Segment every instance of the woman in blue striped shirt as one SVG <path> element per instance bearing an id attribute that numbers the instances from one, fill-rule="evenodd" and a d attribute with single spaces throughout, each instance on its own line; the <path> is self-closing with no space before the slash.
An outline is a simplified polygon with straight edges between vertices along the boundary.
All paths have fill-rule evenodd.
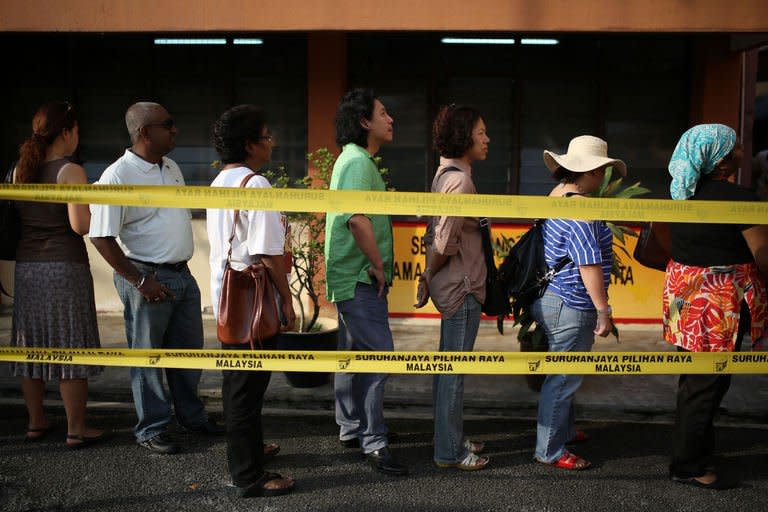
<path id="1" fill-rule="evenodd" d="M 533 304 L 532 310 L 535 320 L 544 328 L 551 352 L 587 352 L 591 350 L 595 335 L 606 337 L 613 329 L 611 308 L 608 303 L 607 291 L 613 259 L 612 234 L 605 222 L 561 219 L 547 219 L 542 227 L 546 261 L 551 268 L 567 257 L 571 260 L 555 275 L 543 297 Z M 584 377 L 577 375 L 548 375 L 543 385 L 539 402 L 535 461 L 568 470 L 582 470 L 590 467 L 590 462 L 569 452 L 565 444 L 586 440 L 586 435 L 575 428 L 573 397 Z M 607 143 L 597 137 L 579 136 L 570 141 L 567 154 L 560 155 L 544 150 L 544 161 L 558 183 L 550 193 L 550 197 L 573 197 L 574 201 L 598 189 L 603 182 L 606 167 L 612 166 L 624 175 L 627 169 L 623 161 L 607 157 Z"/>

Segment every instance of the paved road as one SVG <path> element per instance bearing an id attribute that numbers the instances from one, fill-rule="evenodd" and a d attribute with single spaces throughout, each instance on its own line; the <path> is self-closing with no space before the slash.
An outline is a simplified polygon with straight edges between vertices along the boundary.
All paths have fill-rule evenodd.
<path id="1" fill-rule="evenodd" d="M 417 511 L 554 511 L 651 510 L 700 511 L 704 510 L 765 511 L 768 498 L 768 430 L 756 427 L 721 427 L 718 431 L 719 450 L 725 457 L 722 466 L 743 483 L 741 488 L 725 491 L 700 490 L 672 483 L 665 476 L 671 429 L 668 424 L 593 422 L 581 424 L 593 438 L 576 452 L 592 460 L 596 467 L 583 473 L 569 473 L 530 463 L 536 423 L 531 420 L 473 417 L 465 422 L 467 432 L 487 443 L 492 466 L 475 474 L 435 468 L 431 463 L 432 420 L 412 415 L 390 416 L 390 428 L 401 434 L 402 441 L 393 447 L 412 472 L 408 478 L 385 477 L 372 472 L 355 451 L 343 451 L 336 442 L 336 430 L 330 412 L 300 413 L 271 410 L 264 416 L 267 436 L 283 445 L 281 453 L 268 469 L 295 476 L 298 484 L 295 493 L 287 497 L 240 499 L 229 489 L 223 440 L 176 433 L 186 448 L 183 453 L 171 456 L 154 455 L 135 445 L 129 428 L 135 418 L 130 407 L 90 405 L 92 423 L 109 427 L 114 431 L 110 442 L 75 452 L 64 447 L 64 411 L 54 405 L 51 418 L 57 430 L 46 440 L 33 445 L 21 443 L 26 419 L 22 405 L 6 398 L 0 407 L 0 511 L 57 511 L 140 512 L 170 510 L 181 512 L 267 510 L 360 511 L 412 510 Z"/>

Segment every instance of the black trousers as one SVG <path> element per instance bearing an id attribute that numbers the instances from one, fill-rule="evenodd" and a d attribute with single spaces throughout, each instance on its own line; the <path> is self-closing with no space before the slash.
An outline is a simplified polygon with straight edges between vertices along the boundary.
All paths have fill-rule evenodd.
<path id="1" fill-rule="evenodd" d="M 239 487 L 246 487 L 261 478 L 264 474 L 263 463 L 263 435 L 261 419 L 264 395 L 269 383 L 271 372 L 246 370 L 240 371 L 228 370 L 223 372 L 222 394 L 224 415 L 226 426 L 227 456 L 229 469 L 233 484 Z M 222 345 L 222 349 L 237 350 L 251 349 L 248 345 L 240 346 Z"/>
<path id="2" fill-rule="evenodd" d="M 704 374 L 686 375 L 680 375 L 677 396 L 677 410 L 671 463 L 669 468 L 671 476 L 682 478 L 698 477 L 714 470 L 713 455 L 715 444 L 714 419 L 722 401 L 731 384 L 731 375 Z M 746 303 L 742 303 L 740 315 L 739 329 L 734 349 L 738 352 L 744 335 L 751 325 L 751 318 Z"/>

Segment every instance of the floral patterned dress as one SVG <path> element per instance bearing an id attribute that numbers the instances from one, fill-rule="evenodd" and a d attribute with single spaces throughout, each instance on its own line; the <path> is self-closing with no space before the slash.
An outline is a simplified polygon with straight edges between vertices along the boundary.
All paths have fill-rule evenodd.
<path id="1" fill-rule="evenodd" d="M 766 288 L 755 263 L 705 267 L 689 266 L 671 260 L 667 266 L 663 297 L 663 332 L 665 341 L 689 351 L 706 352 L 733 351 L 738 332 L 741 304 L 745 300 L 751 315 L 751 336 L 756 349 L 762 348 L 766 319 Z"/>

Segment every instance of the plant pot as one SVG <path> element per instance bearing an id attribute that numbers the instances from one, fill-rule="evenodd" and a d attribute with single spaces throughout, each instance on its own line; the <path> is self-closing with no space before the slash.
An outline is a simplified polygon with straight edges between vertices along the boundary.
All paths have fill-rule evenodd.
<path id="1" fill-rule="evenodd" d="M 338 328 L 327 330 L 307 333 L 287 332 L 281 332 L 277 337 L 277 350 L 327 351 L 332 351 L 337 349 L 338 343 Z M 293 387 L 302 388 L 306 388 L 317 387 L 325 385 L 330 381 L 331 373 L 325 372 L 284 372 L 288 381 Z"/>

